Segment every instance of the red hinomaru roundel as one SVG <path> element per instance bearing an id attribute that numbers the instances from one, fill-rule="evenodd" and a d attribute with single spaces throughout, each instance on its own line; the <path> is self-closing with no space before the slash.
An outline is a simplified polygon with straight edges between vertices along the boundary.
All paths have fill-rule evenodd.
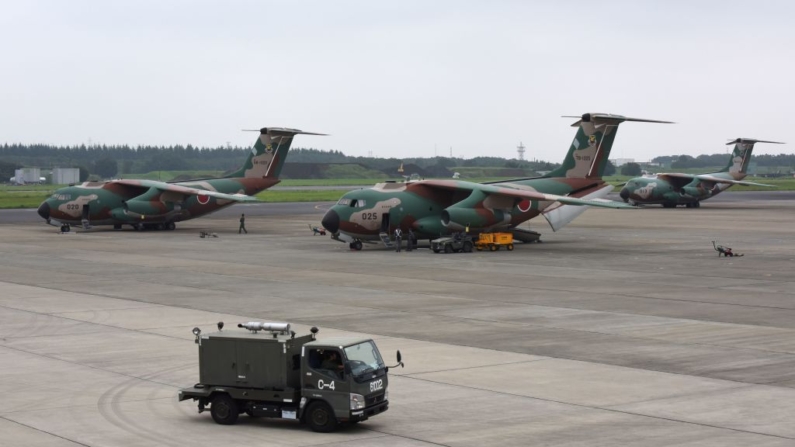
<path id="1" fill-rule="evenodd" d="M 530 210 L 531 206 L 531 201 L 528 199 L 523 199 L 517 206 L 520 212 L 526 212 Z"/>
<path id="2" fill-rule="evenodd" d="M 198 204 L 204 205 L 208 204 L 210 199 L 209 195 L 202 194 L 198 194 L 197 197 Z"/>

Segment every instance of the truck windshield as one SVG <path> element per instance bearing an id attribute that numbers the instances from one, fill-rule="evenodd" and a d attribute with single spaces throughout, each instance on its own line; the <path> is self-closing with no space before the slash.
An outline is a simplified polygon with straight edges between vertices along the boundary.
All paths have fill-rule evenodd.
<path id="1" fill-rule="evenodd" d="M 345 354 L 348 360 L 351 364 L 351 368 L 353 375 L 357 376 L 369 372 L 384 368 L 384 364 L 376 345 L 371 341 L 367 341 L 355 345 L 344 348 Z"/>

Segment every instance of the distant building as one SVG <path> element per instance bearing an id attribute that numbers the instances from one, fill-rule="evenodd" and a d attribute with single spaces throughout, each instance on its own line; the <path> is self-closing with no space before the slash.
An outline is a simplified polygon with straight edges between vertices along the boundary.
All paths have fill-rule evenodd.
<path id="1" fill-rule="evenodd" d="M 52 173 L 52 184 L 68 184 L 79 183 L 79 179 L 80 175 L 78 168 L 53 168 Z"/>
<path id="2" fill-rule="evenodd" d="M 41 183 L 40 168 L 23 168 L 15 170 L 15 176 L 11 180 L 11 182 L 19 185 Z"/>
<path id="3" fill-rule="evenodd" d="M 629 163 L 635 163 L 635 160 L 632 158 L 617 158 L 610 160 L 615 167 L 619 167 Z"/>

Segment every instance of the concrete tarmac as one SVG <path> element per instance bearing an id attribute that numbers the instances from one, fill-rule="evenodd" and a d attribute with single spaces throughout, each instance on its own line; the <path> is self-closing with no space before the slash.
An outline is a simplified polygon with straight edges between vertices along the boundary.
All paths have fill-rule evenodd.
<path id="1" fill-rule="evenodd" d="M 0 410 L 0 445 L 107 446 L 180 445 L 371 446 L 596 445 L 795 446 L 795 225 L 795 200 L 732 200 L 728 193 L 695 209 L 589 210 L 567 228 L 553 234 L 542 219 L 531 221 L 530 228 L 542 233 L 543 244 L 517 245 L 517 250 L 444 255 L 424 250 L 398 253 L 373 245 L 358 253 L 327 237 L 313 236 L 306 225 L 319 222 L 323 206 L 301 205 L 307 213 L 247 215 L 248 235 L 237 235 L 238 209 L 182 224 L 174 232 L 94 231 L 62 235 L 42 223 L 0 225 L 0 383 L 4 404 Z M 196 325 L 209 332 L 222 319 L 228 327 L 249 320 L 289 321 L 304 333 L 311 324 L 321 328 L 320 337 L 360 333 L 374 337 L 387 361 L 400 349 L 407 367 L 391 371 L 389 412 L 333 434 L 317 434 L 296 423 L 242 417 L 236 426 L 219 426 L 189 402 L 176 402 L 177 389 L 197 382 L 197 353 L 190 330 Z M 718 258 L 712 240 L 746 255 L 738 258 Z M 216 231 L 218 238 L 200 239 L 198 230 Z"/>

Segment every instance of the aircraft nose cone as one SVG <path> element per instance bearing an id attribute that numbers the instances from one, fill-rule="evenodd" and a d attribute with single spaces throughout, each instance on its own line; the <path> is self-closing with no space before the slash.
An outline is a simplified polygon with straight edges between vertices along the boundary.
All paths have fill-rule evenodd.
<path id="1" fill-rule="evenodd" d="M 321 224 L 324 228 L 332 233 L 336 233 L 339 229 L 340 220 L 339 216 L 335 210 L 329 210 L 325 215 L 321 221 Z"/>
<path id="2" fill-rule="evenodd" d="M 43 219 L 48 220 L 50 217 L 50 208 L 49 204 L 45 201 L 40 206 L 37 211 L 38 213 Z"/>
<path id="3" fill-rule="evenodd" d="M 627 202 L 630 196 L 630 192 L 627 188 L 623 188 L 620 192 L 620 197 L 626 202 Z"/>

